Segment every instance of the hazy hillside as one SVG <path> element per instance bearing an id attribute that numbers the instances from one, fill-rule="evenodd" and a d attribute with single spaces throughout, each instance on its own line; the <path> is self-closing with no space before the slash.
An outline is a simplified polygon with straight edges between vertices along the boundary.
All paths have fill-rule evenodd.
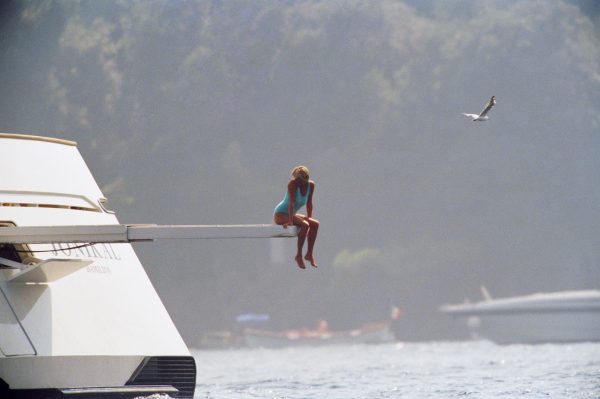
<path id="1" fill-rule="evenodd" d="M 0 5 L 0 131 L 56 136 L 75 140 L 122 223 L 270 223 L 273 207 L 282 197 L 292 166 L 308 164 L 317 183 L 314 214 L 323 222 L 316 250 L 321 269 L 299 272 L 292 263 L 293 240 L 284 243 L 290 262 L 273 262 L 269 242 L 260 240 L 139 244 L 136 248 L 163 299 L 188 342 L 193 344 L 199 331 L 232 326 L 235 315 L 244 312 L 269 312 L 276 327 L 299 326 L 325 316 L 335 329 L 385 317 L 392 304 L 404 308 L 400 337 L 426 339 L 455 336 L 460 329 L 435 311 L 441 303 L 479 298 L 479 286 L 484 283 L 494 296 L 600 286 L 600 106 L 600 33 L 597 7 L 591 2 L 480 1 L 425 2 L 409 1 L 10 1 Z M 488 123 L 472 123 L 460 112 L 478 112 L 492 94 L 499 98 Z"/>

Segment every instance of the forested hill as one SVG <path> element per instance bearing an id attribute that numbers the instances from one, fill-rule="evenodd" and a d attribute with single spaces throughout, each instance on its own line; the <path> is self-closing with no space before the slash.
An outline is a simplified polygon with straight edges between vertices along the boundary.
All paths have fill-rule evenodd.
<path id="1" fill-rule="evenodd" d="M 237 313 L 269 312 L 275 327 L 305 326 L 325 317 L 333 327 L 345 327 L 385 317 L 392 304 L 405 309 L 400 337 L 429 339 L 455 335 L 454 325 L 435 311 L 439 304 L 479 298 L 479 286 L 485 284 L 494 296 L 600 286 L 600 232 L 600 32 L 597 8 L 592 2 L 473 1 L 51 1 L 12 1 L 0 4 L 0 130 L 74 139 L 122 223 L 270 223 L 274 206 L 283 196 L 292 166 L 306 163 L 316 183 L 315 214 L 322 224 L 316 252 L 320 270 L 297 271 L 293 262 L 294 240 L 284 241 L 286 262 L 281 262 L 267 240 L 139 244 L 136 248 L 167 307 L 188 342 L 193 344 L 199 331 L 231 327 Z M 492 94 L 499 100 L 486 123 L 474 123 L 460 114 L 479 112 Z"/>

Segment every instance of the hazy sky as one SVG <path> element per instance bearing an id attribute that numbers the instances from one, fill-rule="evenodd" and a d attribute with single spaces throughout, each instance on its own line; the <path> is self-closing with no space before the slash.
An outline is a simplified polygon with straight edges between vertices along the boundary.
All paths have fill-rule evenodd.
<path id="1" fill-rule="evenodd" d="M 282 199 L 292 166 L 307 164 L 316 183 L 315 214 L 322 224 L 316 250 L 320 270 L 298 271 L 292 260 L 294 241 L 283 242 L 286 262 L 277 262 L 268 240 L 189 242 L 141 244 L 135 247 L 165 303 L 188 343 L 194 344 L 199 331 L 232 327 L 235 315 L 244 312 L 269 312 L 276 327 L 312 324 L 322 316 L 341 328 L 384 317 L 394 303 L 406 310 L 400 337 L 426 339 L 456 334 L 455 325 L 435 310 L 442 303 L 478 298 L 482 283 L 495 297 L 553 290 L 600 287 L 600 43 L 599 6 L 593 1 L 153 1 L 12 1 L 0 4 L 0 130 L 74 139 L 122 223 L 196 224 L 271 223 L 273 206 Z M 486 123 L 473 123 L 460 113 L 478 113 L 492 94 L 499 100 Z"/>

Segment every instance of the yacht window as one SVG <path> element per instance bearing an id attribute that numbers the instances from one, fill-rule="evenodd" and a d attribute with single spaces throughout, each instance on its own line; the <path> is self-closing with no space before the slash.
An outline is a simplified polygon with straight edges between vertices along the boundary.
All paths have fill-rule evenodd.
<path id="1" fill-rule="evenodd" d="M 18 252 L 13 244 L 0 244 L 0 257 L 21 263 L 21 259 Z M 4 268 L 8 266 L 5 266 L 0 264 L 0 268 Z"/>
<path id="2" fill-rule="evenodd" d="M 38 260 L 33 257 L 32 253 L 28 246 L 24 244 L 16 244 L 0 243 L 0 257 L 16 262 L 21 263 L 34 263 Z M 15 224 L 11 222 L 0 222 L 0 228 L 5 227 L 15 227 Z M 7 268 L 8 266 L 0 264 L 0 268 Z"/>

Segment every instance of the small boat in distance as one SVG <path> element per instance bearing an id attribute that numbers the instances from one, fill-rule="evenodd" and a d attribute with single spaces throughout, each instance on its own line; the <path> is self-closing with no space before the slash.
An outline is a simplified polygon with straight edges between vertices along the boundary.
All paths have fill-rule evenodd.
<path id="1" fill-rule="evenodd" d="M 453 317 L 461 319 L 466 322 L 474 338 L 485 338 L 500 344 L 521 343 L 557 343 L 596 342 L 600 341 L 600 290 L 577 290 L 548 293 L 537 293 L 528 295 L 494 299 L 486 295 L 486 299 L 480 302 L 446 305 L 440 306 L 440 311 Z"/>
<path id="2" fill-rule="evenodd" d="M 375 344 L 393 342 L 395 337 L 390 327 L 390 321 L 384 321 L 366 324 L 356 329 L 336 331 L 329 330 L 328 323 L 324 320 L 320 320 L 316 329 L 311 329 L 305 328 L 280 331 L 275 331 L 247 328 L 243 331 L 244 341 L 247 346 L 253 348 L 261 347 L 268 348 L 278 348 L 292 346 L 315 346 L 349 344 Z"/>

